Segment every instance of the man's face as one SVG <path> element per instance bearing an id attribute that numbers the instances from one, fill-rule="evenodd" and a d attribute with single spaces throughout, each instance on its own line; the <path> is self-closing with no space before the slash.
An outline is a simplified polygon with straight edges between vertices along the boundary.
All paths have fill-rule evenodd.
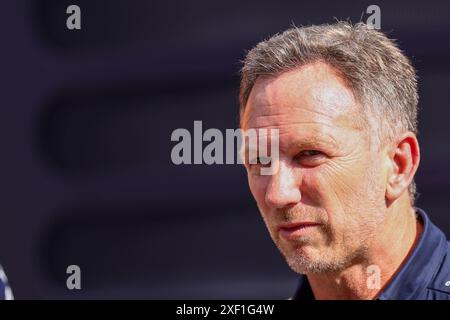
<path id="1" fill-rule="evenodd" d="M 278 75 L 258 78 L 250 95 L 243 120 L 243 129 L 279 129 L 279 158 L 274 175 L 260 175 L 261 165 L 246 163 L 250 188 L 273 240 L 293 270 L 299 273 L 328 272 L 339 271 L 368 254 L 371 240 L 381 227 L 386 213 L 385 195 L 386 175 L 386 160 L 377 151 L 370 147 L 370 130 L 360 127 L 361 108 L 351 91 L 329 66 L 323 63 L 315 63 Z"/>

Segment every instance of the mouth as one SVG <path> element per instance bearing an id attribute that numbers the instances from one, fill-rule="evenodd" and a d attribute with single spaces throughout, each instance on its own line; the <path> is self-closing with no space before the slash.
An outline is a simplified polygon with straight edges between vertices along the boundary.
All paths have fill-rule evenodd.
<path id="1" fill-rule="evenodd" d="M 314 222 L 310 222 L 306 221 L 304 222 L 291 223 L 281 224 L 279 227 L 279 234 L 284 238 L 288 240 L 294 240 L 298 238 L 299 237 L 308 235 L 315 231 L 318 227 L 322 226 L 322 224 Z"/>

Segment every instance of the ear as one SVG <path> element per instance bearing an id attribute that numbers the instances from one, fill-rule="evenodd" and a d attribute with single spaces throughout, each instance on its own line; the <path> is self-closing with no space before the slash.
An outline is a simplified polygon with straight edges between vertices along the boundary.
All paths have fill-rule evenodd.
<path id="1" fill-rule="evenodd" d="M 391 170 L 389 170 L 387 180 L 386 195 L 386 199 L 391 202 L 399 198 L 408 188 L 413 179 L 419 165 L 420 159 L 420 150 L 417 138 L 415 134 L 411 132 L 406 132 L 395 142 L 390 154 Z"/>

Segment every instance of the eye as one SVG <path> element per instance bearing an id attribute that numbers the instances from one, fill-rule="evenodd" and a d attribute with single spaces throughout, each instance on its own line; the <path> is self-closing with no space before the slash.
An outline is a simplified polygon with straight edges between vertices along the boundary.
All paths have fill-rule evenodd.
<path id="1" fill-rule="evenodd" d="M 320 151 L 314 150 L 306 150 L 300 153 L 300 154 L 304 156 L 313 156 L 317 155 L 322 154 Z"/>
<path id="2" fill-rule="evenodd" d="M 316 150 L 305 150 L 301 152 L 295 157 L 295 159 L 300 165 L 308 167 L 313 167 L 317 166 L 321 164 L 325 161 L 327 157 L 326 156 L 323 152 Z"/>

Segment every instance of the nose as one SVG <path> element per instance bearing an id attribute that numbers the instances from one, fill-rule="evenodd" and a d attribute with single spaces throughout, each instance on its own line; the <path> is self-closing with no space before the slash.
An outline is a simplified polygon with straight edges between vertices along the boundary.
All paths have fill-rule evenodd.
<path id="1" fill-rule="evenodd" d="M 299 178 L 293 168 L 289 167 L 286 162 L 280 159 L 278 170 L 271 176 L 266 190 L 265 197 L 266 204 L 271 207 L 279 209 L 291 205 L 296 204 L 301 201 L 300 183 Z"/>

